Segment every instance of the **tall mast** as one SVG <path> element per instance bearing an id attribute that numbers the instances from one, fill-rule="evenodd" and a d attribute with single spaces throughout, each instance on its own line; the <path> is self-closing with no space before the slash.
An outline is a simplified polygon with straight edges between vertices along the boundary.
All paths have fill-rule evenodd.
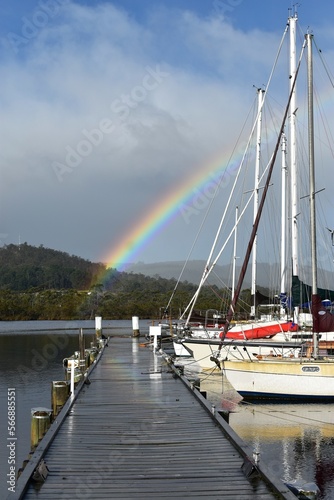
<path id="1" fill-rule="evenodd" d="M 262 115 L 262 111 L 264 96 L 264 91 L 261 88 L 257 89 L 258 95 L 258 119 L 257 124 L 256 147 L 255 179 L 254 190 L 254 211 L 253 222 L 255 221 L 258 210 L 259 200 L 259 190 L 260 168 L 261 146 L 261 135 Z M 252 253 L 252 269 L 251 292 L 252 300 L 251 309 L 250 313 L 252 318 L 255 318 L 256 312 L 256 271 L 257 249 L 257 236 L 255 236 Z"/>
<path id="2" fill-rule="evenodd" d="M 236 208 L 235 217 L 235 221 L 234 240 L 233 261 L 232 270 L 232 283 L 231 296 L 232 300 L 235 292 L 235 281 L 236 265 L 236 261 L 237 257 L 236 253 L 237 241 L 237 235 L 238 215 L 238 205 Z"/>
<path id="3" fill-rule="evenodd" d="M 281 300 L 281 305 L 280 316 L 284 315 L 285 311 L 282 305 L 282 300 L 286 298 L 286 195 L 287 177 L 286 144 L 286 137 L 283 132 L 281 147 L 282 155 L 281 178 L 281 253 L 281 286 L 280 290 Z"/>
<path id="4" fill-rule="evenodd" d="M 298 206 L 297 175 L 296 135 L 296 113 L 297 109 L 296 104 L 296 88 L 294 87 L 291 97 L 290 112 L 290 161 L 291 183 L 291 222 L 292 220 L 291 232 L 292 244 L 291 242 L 292 260 L 292 272 L 294 276 L 299 276 L 298 249 L 298 235 L 297 218 L 299 213 Z M 295 79 L 296 69 L 296 35 L 297 13 L 296 13 L 288 19 L 290 30 L 290 93 Z M 298 323 L 299 306 L 294 306 L 294 321 Z"/>
<path id="5" fill-rule="evenodd" d="M 308 96 L 308 143 L 309 165 L 310 200 L 310 226 L 311 248 L 312 276 L 312 296 L 317 295 L 317 263 L 316 240 L 316 221 L 315 198 L 315 178 L 314 155 L 314 127 L 313 104 L 313 56 L 312 49 L 313 35 L 308 33 L 306 36 L 307 45 L 308 49 L 307 68 Z M 313 331 L 313 354 L 316 359 L 318 355 L 318 337 L 317 332 Z"/>
<path id="6" fill-rule="evenodd" d="M 231 303 L 227 314 L 222 337 L 222 340 L 219 347 L 219 351 L 221 350 L 222 344 L 229 327 L 230 323 L 235 311 L 236 305 L 238 301 L 242 285 L 249 261 L 255 236 L 256 236 L 260 219 L 262 214 L 263 207 L 265 202 L 272 174 L 284 128 L 291 102 L 291 96 L 294 90 L 296 80 L 300 65 L 299 62 L 296 72 L 292 87 L 289 96 L 288 102 L 284 114 L 281 126 L 273 155 L 270 162 L 267 177 L 259 204 L 259 206 L 256 218 L 254 222 L 248 245 L 236 288 L 233 299 Z"/>
<path id="7" fill-rule="evenodd" d="M 314 128 L 313 105 L 313 60 L 312 47 L 313 35 L 309 34 L 306 35 L 308 50 L 308 62 L 307 66 L 308 80 L 308 141 L 309 163 L 310 194 L 310 223 L 311 245 L 312 276 L 312 294 L 317 294 L 317 265 L 316 242 L 316 229 L 315 206 L 315 179 L 314 156 Z"/>

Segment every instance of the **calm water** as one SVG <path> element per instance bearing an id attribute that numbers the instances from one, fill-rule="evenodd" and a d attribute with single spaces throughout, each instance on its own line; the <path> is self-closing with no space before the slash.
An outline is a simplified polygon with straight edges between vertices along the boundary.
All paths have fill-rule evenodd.
<path id="1" fill-rule="evenodd" d="M 255 450 L 260 453 L 260 457 L 277 476 L 287 481 L 303 479 L 308 482 L 316 482 L 321 490 L 321 499 L 334 499 L 334 405 L 254 405 L 242 404 L 238 396 L 219 374 L 207 375 L 199 374 L 201 379 L 201 389 L 208 391 L 208 399 L 215 404 L 217 409 L 230 410 L 230 424 L 239 435 Z M 6 498 L 8 493 L 6 481 L 9 470 L 8 459 L 9 454 L 7 424 L 7 388 L 15 388 L 16 410 L 16 433 L 15 454 L 16 470 L 20 467 L 30 451 L 30 435 L 31 409 L 39 407 L 51 408 L 51 381 L 64 380 L 63 359 L 78 349 L 78 335 L 80 327 L 84 328 L 86 346 L 88 347 L 94 335 L 94 321 L 72 322 L 0 322 L 0 402 L 1 406 L 0 427 L 0 499 Z M 131 321 L 103 321 L 103 329 L 108 334 L 132 334 Z M 139 324 L 142 335 L 148 331 L 148 322 L 144 321 Z M 187 365 L 187 371 L 198 373 L 196 365 Z"/>
<path id="2" fill-rule="evenodd" d="M 321 491 L 319 498 L 329 500 L 334 499 L 334 404 L 255 404 L 243 403 L 240 397 L 223 376 L 217 373 L 208 375 L 196 371 L 196 365 L 191 362 L 185 362 L 186 367 L 185 374 L 196 372 L 201 381 L 201 390 L 207 391 L 208 397 L 216 406 L 217 410 L 222 409 L 229 412 L 229 424 L 235 431 L 250 447 L 254 451 L 260 453 L 260 460 L 264 462 L 274 475 L 286 482 L 300 481 L 316 483 Z"/>

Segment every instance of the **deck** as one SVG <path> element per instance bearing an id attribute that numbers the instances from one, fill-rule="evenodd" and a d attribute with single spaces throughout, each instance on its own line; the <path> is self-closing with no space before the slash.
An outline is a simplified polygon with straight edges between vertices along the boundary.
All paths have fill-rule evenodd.
<path id="1" fill-rule="evenodd" d="M 8 497 L 13 500 L 23 499 L 53 500 L 92 499 L 179 499 L 252 499 L 295 498 L 279 479 L 270 476 L 261 463 L 255 478 L 249 477 L 252 469 L 252 453 L 220 416 L 213 417 L 210 405 L 201 395 L 183 376 L 179 377 L 161 354 L 156 354 L 140 340 L 129 337 L 111 337 L 99 361 L 89 376 L 90 384 L 84 384 L 54 436 L 48 438 L 48 433 L 41 443 L 38 459 L 43 456 L 49 470 L 46 480 L 42 485 L 25 480 L 29 471 L 24 471 L 17 484 L 17 490 Z M 45 438 L 49 443 L 42 445 Z"/>

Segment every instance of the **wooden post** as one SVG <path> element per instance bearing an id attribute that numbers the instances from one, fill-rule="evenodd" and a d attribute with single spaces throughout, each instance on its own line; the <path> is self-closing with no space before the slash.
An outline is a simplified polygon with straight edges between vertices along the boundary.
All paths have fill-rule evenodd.
<path id="1" fill-rule="evenodd" d="M 89 358 L 89 367 L 94 362 L 97 357 L 98 353 L 98 349 L 95 347 L 91 347 L 91 348 L 87 350 Z"/>
<path id="2" fill-rule="evenodd" d="M 133 316 L 132 319 L 133 336 L 135 337 L 139 337 L 140 336 L 139 323 L 139 318 L 137 316 Z"/>
<path id="3" fill-rule="evenodd" d="M 36 408 L 31 410 L 32 417 L 31 424 L 31 449 L 34 449 L 38 444 L 40 440 L 44 435 L 50 426 L 51 422 L 51 410 L 44 408 Z"/>
<path id="4" fill-rule="evenodd" d="M 59 412 L 62 407 L 65 403 L 68 397 L 69 393 L 69 385 L 67 382 L 63 381 L 53 381 L 52 383 L 51 392 L 51 396 L 53 416 L 55 417 Z"/>

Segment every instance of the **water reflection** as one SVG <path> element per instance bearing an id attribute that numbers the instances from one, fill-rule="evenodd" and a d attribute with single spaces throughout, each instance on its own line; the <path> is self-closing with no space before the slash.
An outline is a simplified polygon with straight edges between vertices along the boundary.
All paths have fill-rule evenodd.
<path id="1" fill-rule="evenodd" d="M 229 411 L 229 424 L 242 439 L 250 445 L 251 449 L 260 453 L 260 460 L 264 461 L 272 472 L 285 481 L 302 480 L 316 483 L 320 490 L 322 499 L 334 499 L 334 404 L 255 404 L 243 403 L 241 398 L 221 374 L 215 373 L 209 375 L 200 372 L 201 390 L 207 391 L 207 397 L 215 403 L 217 408 Z"/>
<path id="2" fill-rule="evenodd" d="M 0 457 L 0 498 L 6 498 L 7 494 L 6 474 L 8 473 L 7 452 L 7 422 L 6 418 L 7 396 L 7 390 L 10 386 L 15 388 L 16 398 L 16 435 L 17 439 L 16 454 L 16 468 L 19 469 L 30 451 L 31 408 L 38 407 L 51 408 L 51 381 L 64 380 L 63 359 L 71 355 L 78 350 L 78 336 L 73 331 L 69 334 L 61 330 L 55 330 L 50 333 L 44 333 L 40 330 L 38 333 L 0 334 L 0 351 L 1 355 L 0 368 L 1 373 L 0 384 L 0 403 L 2 410 L 0 420 L 0 434 L 1 438 Z M 94 333 L 85 335 L 85 343 L 88 348 L 95 334 Z"/>

